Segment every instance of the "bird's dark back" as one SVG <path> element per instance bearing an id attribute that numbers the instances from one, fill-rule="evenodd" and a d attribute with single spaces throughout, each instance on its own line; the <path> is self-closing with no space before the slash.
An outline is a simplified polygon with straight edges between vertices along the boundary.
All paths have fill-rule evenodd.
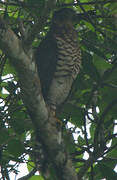
<path id="1" fill-rule="evenodd" d="M 48 93 L 49 87 L 51 83 L 52 79 L 53 78 L 56 67 L 57 55 L 57 47 L 56 42 L 53 36 L 53 34 L 50 30 L 50 32 L 48 32 L 47 36 L 42 41 L 37 49 L 36 54 L 36 61 L 39 75 L 41 83 L 42 91 L 44 98 L 46 99 Z"/>

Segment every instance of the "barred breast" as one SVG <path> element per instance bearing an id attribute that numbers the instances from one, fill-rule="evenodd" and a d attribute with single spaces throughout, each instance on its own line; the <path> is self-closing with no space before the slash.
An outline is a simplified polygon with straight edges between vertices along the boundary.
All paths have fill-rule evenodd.
<path id="1" fill-rule="evenodd" d="M 48 95 L 48 105 L 49 103 L 52 109 L 56 109 L 56 107 L 62 104 L 66 99 L 69 94 L 70 91 L 73 83 L 77 76 L 80 70 L 81 62 L 81 53 L 78 41 L 77 33 L 73 27 L 73 25 L 71 24 L 64 24 L 59 27 L 58 25 L 55 29 L 57 28 L 57 29 L 54 33 L 54 37 L 56 41 L 57 47 L 57 62 L 55 71 L 52 82 L 50 86 L 49 92 Z"/>

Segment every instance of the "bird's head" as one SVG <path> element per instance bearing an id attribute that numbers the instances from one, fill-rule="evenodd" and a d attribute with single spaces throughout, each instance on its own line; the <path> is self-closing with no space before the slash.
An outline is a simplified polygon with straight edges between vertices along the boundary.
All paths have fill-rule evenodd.
<path id="1" fill-rule="evenodd" d="M 59 10 L 54 12 L 53 16 L 52 21 L 54 24 L 71 24 L 72 23 L 73 24 L 74 23 L 74 19 L 76 15 L 76 13 L 73 9 L 67 8 L 63 8 Z"/>

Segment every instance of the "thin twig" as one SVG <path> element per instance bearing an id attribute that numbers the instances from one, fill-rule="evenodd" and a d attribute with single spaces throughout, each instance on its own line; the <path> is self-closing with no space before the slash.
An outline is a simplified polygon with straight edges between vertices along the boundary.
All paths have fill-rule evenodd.
<path id="1" fill-rule="evenodd" d="M 103 156 L 111 151 L 117 147 L 117 142 L 116 144 L 112 146 L 109 148 L 108 149 L 108 150 L 104 152 Z"/>
<path id="2" fill-rule="evenodd" d="M 99 1 L 85 2 L 79 2 L 79 1 L 76 3 L 64 3 L 59 5 L 59 7 L 62 6 L 64 7 L 69 6 L 73 6 L 86 5 L 95 5 L 99 4 L 103 5 L 109 3 L 114 3 L 117 1 L 115 0 L 107 0 L 109 1 L 105 0 L 107 1 Z"/>
<path id="3" fill-rule="evenodd" d="M 86 125 L 86 116 L 84 112 L 84 133 L 86 144 L 88 149 L 87 150 L 90 155 L 90 148 L 87 136 L 88 136 Z"/>
<path id="4" fill-rule="evenodd" d="M 37 169 L 35 168 L 31 171 L 30 172 L 30 173 L 25 176 L 22 177 L 17 180 L 28 180 L 30 178 L 36 173 Z"/>
<path id="5" fill-rule="evenodd" d="M 117 98 L 113 100 L 112 100 L 110 104 L 105 108 L 100 118 L 99 124 L 103 122 L 105 117 L 113 107 L 114 106 L 117 104 Z"/>
<path id="6" fill-rule="evenodd" d="M 116 137 L 117 137 L 117 133 L 109 135 L 105 138 L 106 141 L 111 140 Z"/>

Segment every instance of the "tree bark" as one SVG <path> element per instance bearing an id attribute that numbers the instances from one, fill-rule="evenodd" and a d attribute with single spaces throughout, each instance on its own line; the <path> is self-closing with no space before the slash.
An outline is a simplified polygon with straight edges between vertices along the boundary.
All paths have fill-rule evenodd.
<path id="1" fill-rule="evenodd" d="M 37 141 L 39 136 L 39 141 L 40 143 L 40 140 L 44 147 L 44 152 L 45 150 L 48 155 L 49 159 L 48 161 L 52 166 L 54 169 L 56 180 L 78 180 L 78 178 L 74 168 L 71 161 L 63 140 L 61 136 L 61 131 L 60 127 L 57 126 L 56 119 L 50 112 L 43 98 L 41 91 L 41 86 L 37 71 L 37 69 L 34 58 L 32 49 L 30 48 L 26 53 L 26 48 L 22 41 L 18 39 L 18 38 L 15 34 L 1 18 L 0 21 L 0 46 L 3 52 L 8 56 L 10 61 L 15 68 L 19 79 L 22 96 L 23 101 L 31 118 L 37 137 Z"/>

